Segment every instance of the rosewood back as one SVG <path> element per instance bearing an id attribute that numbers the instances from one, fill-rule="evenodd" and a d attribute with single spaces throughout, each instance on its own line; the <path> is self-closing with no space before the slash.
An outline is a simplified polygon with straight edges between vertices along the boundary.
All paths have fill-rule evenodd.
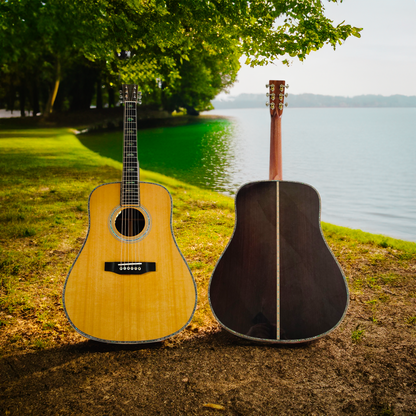
<path id="1" fill-rule="evenodd" d="M 348 304 L 348 290 L 344 275 L 323 237 L 320 225 L 320 199 L 316 190 L 311 186 L 301 183 L 277 180 L 248 183 L 241 187 L 236 196 L 236 223 L 233 236 L 216 266 L 210 280 L 209 297 L 212 310 L 216 318 L 226 329 L 239 336 L 259 341 L 279 343 L 298 343 L 321 337 L 334 329 L 344 317 Z M 283 99 L 281 95 L 271 111 L 272 120 L 271 139 L 270 178 L 281 177 L 281 112 L 283 108 Z M 269 81 L 278 92 L 284 81 Z"/>

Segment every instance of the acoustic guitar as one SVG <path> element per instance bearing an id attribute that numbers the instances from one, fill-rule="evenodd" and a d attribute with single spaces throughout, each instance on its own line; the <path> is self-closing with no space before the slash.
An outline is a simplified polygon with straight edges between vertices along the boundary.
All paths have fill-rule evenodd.
<path id="1" fill-rule="evenodd" d="M 172 199 L 167 189 L 158 184 L 141 182 L 137 154 L 137 102 L 141 97 L 136 85 L 123 85 L 122 92 L 124 103 L 124 138 L 122 182 L 103 184 L 93 190 L 89 198 L 89 225 L 87 237 L 67 276 L 63 293 L 64 310 L 72 326 L 83 336 L 98 341 L 112 343 L 141 343 L 161 341 L 178 333 L 188 325 L 195 311 L 197 298 L 195 281 L 187 264 L 176 243 L 172 228 Z"/>
<path id="2" fill-rule="evenodd" d="M 209 301 L 215 317 L 224 328 L 238 336 L 257 341 L 271 343 L 298 343 L 312 340 L 326 335 L 339 325 L 345 315 L 349 301 L 349 293 L 343 272 L 325 241 L 320 226 L 320 198 L 316 190 L 307 184 L 282 180 L 281 145 L 281 120 L 283 112 L 286 85 L 284 81 L 270 81 L 268 85 L 271 122 L 271 138 L 269 180 L 245 184 L 238 191 L 235 199 L 236 223 L 232 237 L 214 269 L 209 286 Z"/>

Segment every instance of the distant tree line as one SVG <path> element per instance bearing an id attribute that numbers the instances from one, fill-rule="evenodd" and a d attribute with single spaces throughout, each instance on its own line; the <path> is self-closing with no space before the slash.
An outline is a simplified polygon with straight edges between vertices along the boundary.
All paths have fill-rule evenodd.
<path id="1" fill-rule="evenodd" d="M 266 64 L 277 59 L 287 64 L 286 56 L 303 60 L 311 51 L 318 50 L 326 43 L 335 47 L 352 35 L 359 38 L 361 29 L 345 24 L 336 25 L 326 17 L 323 3 L 319 0 L 70 0 L 0 0 L 0 108 L 20 109 L 22 116 L 27 111 L 46 116 L 54 110 L 84 110 L 94 105 L 98 108 L 116 105 L 120 83 L 137 83 L 143 92 L 144 102 L 148 105 L 172 111 L 183 107 L 192 113 L 211 107 L 210 101 L 220 92 L 227 89 L 235 82 L 241 56 L 245 55 L 252 66 Z"/>
<path id="2" fill-rule="evenodd" d="M 290 94 L 286 100 L 289 106 L 294 108 L 297 107 L 416 107 L 416 96 L 392 95 L 393 96 L 371 95 L 363 95 L 351 97 L 334 96 L 311 94 Z M 266 99 L 265 94 L 241 94 L 235 97 L 230 97 L 226 100 L 216 100 L 212 101 L 214 108 L 219 109 L 246 108 L 254 108 L 265 107 Z"/>

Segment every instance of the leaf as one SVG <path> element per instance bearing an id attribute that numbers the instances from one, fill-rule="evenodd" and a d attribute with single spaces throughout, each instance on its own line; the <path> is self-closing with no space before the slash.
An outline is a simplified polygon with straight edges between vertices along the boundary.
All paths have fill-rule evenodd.
<path id="1" fill-rule="evenodd" d="M 219 410 L 225 410 L 225 407 L 221 405 L 210 403 L 206 403 L 202 405 L 204 406 L 203 407 L 216 409 Z"/>

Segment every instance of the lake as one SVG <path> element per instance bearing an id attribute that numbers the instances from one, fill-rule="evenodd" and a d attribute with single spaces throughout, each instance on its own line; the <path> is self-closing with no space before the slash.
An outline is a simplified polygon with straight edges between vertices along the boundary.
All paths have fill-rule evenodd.
<path id="1" fill-rule="evenodd" d="M 282 122 L 283 148 L 283 180 L 304 182 L 316 188 L 321 196 L 322 209 L 321 218 L 327 222 L 416 242 L 416 108 L 289 108 L 284 110 Z M 139 130 L 138 138 L 140 166 L 145 169 L 156 171 L 201 187 L 232 195 L 245 183 L 258 180 L 268 180 L 270 133 L 270 117 L 267 107 L 251 109 L 215 110 L 189 125 Z M 121 160 L 121 140 L 114 141 L 114 133 L 106 133 L 102 140 L 112 141 L 113 149 L 96 142 L 93 135 L 83 135 L 81 139 L 84 144 L 101 154 Z M 100 147 L 109 149 L 107 153 L 100 151 Z"/>

